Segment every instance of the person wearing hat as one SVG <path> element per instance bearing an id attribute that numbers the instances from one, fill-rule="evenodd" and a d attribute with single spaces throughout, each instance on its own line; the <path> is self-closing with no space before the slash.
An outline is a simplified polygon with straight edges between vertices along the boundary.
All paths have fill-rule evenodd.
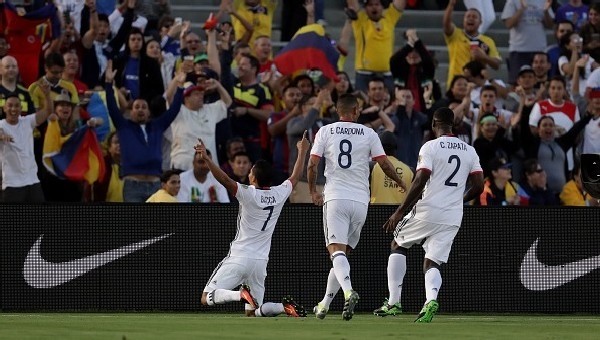
<path id="1" fill-rule="evenodd" d="M 177 116 L 170 126 L 165 132 L 164 137 L 171 142 L 170 155 L 170 167 L 182 170 L 192 170 L 194 153 L 190 152 L 189 145 L 195 145 L 198 138 L 202 139 L 207 149 L 216 157 L 217 153 L 216 141 L 215 136 L 217 123 L 227 118 L 227 108 L 231 105 L 232 101 L 231 97 L 221 84 L 213 79 L 209 79 L 204 82 L 204 86 L 188 82 L 184 83 L 184 102 Z M 218 101 L 207 104 L 204 103 L 204 97 L 206 92 L 216 92 L 221 97 Z"/>
<path id="2" fill-rule="evenodd" d="M 370 185 L 371 193 L 370 204 L 403 204 L 413 178 L 413 171 L 409 166 L 399 160 L 395 157 L 397 149 L 397 140 L 395 134 L 386 130 L 380 133 L 379 137 L 385 153 L 394 167 L 399 178 L 403 180 L 408 187 L 407 190 L 401 188 L 390 178 L 384 173 L 379 164 L 375 163 L 370 174 Z"/>
<path id="3" fill-rule="evenodd" d="M 532 106 L 537 100 L 537 94 L 535 89 L 536 81 L 536 77 L 533 68 L 529 65 L 523 65 L 520 69 L 517 78 L 517 85 L 514 90 L 508 94 L 507 98 L 504 102 L 505 109 L 512 112 L 519 112 L 522 95 L 524 98 L 524 106 Z"/>
<path id="4" fill-rule="evenodd" d="M 475 200 L 475 205 L 488 206 L 520 205 L 520 197 L 517 193 L 519 189 L 519 185 L 511 180 L 512 178 L 511 170 L 512 164 L 507 162 L 505 158 L 496 157 L 491 160 L 488 165 L 489 172 L 484 183 L 484 188 L 478 200 Z"/>

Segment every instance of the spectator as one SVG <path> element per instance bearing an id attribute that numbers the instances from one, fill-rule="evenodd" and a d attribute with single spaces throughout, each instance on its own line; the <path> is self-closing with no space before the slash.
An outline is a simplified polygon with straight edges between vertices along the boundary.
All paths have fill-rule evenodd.
<path id="1" fill-rule="evenodd" d="M 447 107 L 450 103 L 454 102 L 461 103 L 465 96 L 470 96 L 468 85 L 468 81 L 466 77 L 462 75 L 455 75 L 451 81 L 447 91 L 444 98 L 441 98 L 435 102 L 429 111 L 432 112 L 441 107 Z M 470 115 L 470 109 L 469 112 Z"/>
<path id="2" fill-rule="evenodd" d="M 571 88 L 571 84 L 574 73 L 574 69 L 577 68 L 576 63 L 582 56 L 583 39 L 576 32 L 572 32 L 563 36 L 560 41 L 561 55 L 559 58 L 558 63 L 560 74 L 570 81 L 567 82 L 567 88 Z M 585 66 L 580 68 L 579 73 L 579 93 L 584 93 L 586 86 L 586 80 L 590 75 L 592 71 L 599 66 L 597 62 L 594 59 L 587 57 Z"/>
<path id="3" fill-rule="evenodd" d="M 496 87 L 489 85 L 484 85 L 480 92 L 480 99 L 479 97 L 480 104 L 478 108 L 473 109 L 472 121 L 475 129 L 473 132 L 475 138 L 479 137 L 478 131 L 479 127 L 478 123 L 480 118 L 487 114 L 490 114 L 496 117 L 497 122 L 499 126 L 498 127 L 502 129 L 501 134 L 503 134 L 511 125 L 514 113 L 503 109 L 501 105 L 497 103 L 497 96 Z"/>
<path id="4" fill-rule="evenodd" d="M 569 0 L 568 2 L 560 6 L 557 10 L 555 18 L 556 22 L 567 20 L 573 23 L 575 31 L 579 31 L 582 26 L 587 22 L 588 18 L 589 7 L 583 4 L 581 0 Z"/>
<path id="5" fill-rule="evenodd" d="M 73 104 L 79 104 L 79 99 L 78 94 L 74 84 L 61 78 L 65 65 L 64 59 L 62 55 L 57 53 L 50 53 L 45 60 L 45 75 L 40 80 L 49 84 L 50 86 L 50 90 L 49 94 L 52 103 L 55 97 L 64 93 L 68 93 Z M 39 87 L 40 81 L 31 84 L 28 90 L 32 98 L 35 107 L 41 109 L 45 109 L 44 105 L 46 103 L 44 91 Z"/>
<path id="6" fill-rule="evenodd" d="M 521 204 L 528 206 L 550 206 L 559 204 L 556 194 L 547 189 L 547 177 L 546 172 L 542 166 L 538 163 L 536 159 L 529 159 L 524 162 L 524 174 L 522 182 L 520 184 L 518 195 L 522 197 Z"/>
<path id="7" fill-rule="evenodd" d="M 248 42 L 250 46 L 253 46 L 256 38 L 260 36 L 272 37 L 272 25 L 274 13 L 277 2 L 276 0 L 222 0 L 221 7 L 228 7 L 233 1 L 233 10 L 238 14 L 232 16 L 232 22 L 237 36 L 240 37 L 244 36 L 246 30 L 245 26 L 238 17 L 245 19 L 248 23 L 252 23 L 254 32 Z"/>
<path id="8" fill-rule="evenodd" d="M 561 38 L 565 35 L 575 31 L 572 21 L 564 21 L 558 22 L 555 26 L 554 32 L 557 43 L 549 46 L 544 50 L 547 54 L 547 61 L 550 65 L 549 74 L 549 78 L 559 74 L 558 60 L 561 54 L 561 50 L 559 44 Z M 532 64 L 535 69 L 535 63 L 532 62 Z"/>
<path id="9" fill-rule="evenodd" d="M 132 23 L 132 27 L 137 29 L 141 32 L 144 32 L 148 23 L 148 19 L 141 14 L 139 5 L 142 0 L 127 0 L 120 3 L 108 17 L 112 34 L 116 35 L 121 27 L 125 21 L 123 13 L 128 11 L 131 7 L 134 11 L 134 19 Z M 133 6 L 130 4 L 133 3 Z"/>
<path id="10" fill-rule="evenodd" d="M 309 141 L 313 142 L 315 136 L 319 129 L 332 122 L 325 118 L 319 118 L 319 114 L 321 107 L 331 105 L 330 91 L 323 89 L 317 97 L 304 96 L 297 105 L 301 108 L 302 113 L 289 120 L 286 131 L 288 139 L 288 144 L 290 153 L 289 160 L 288 172 L 292 172 L 297 151 L 294 147 L 301 138 L 306 130 Z M 303 168 L 302 174 L 290 197 L 290 203 L 312 203 L 312 199 L 310 193 L 308 185 L 308 180 L 306 176 L 306 164 Z M 324 168 L 324 164 L 322 164 L 317 171 L 317 191 L 321 193 L 325 183 Z M 306 160 L 307 165 L 309 160 Z"/>
<path id="11" fill-rule="evenodd" d="M 400 50 L 393 55 L 390 60 L 390 67 L 396 85 L 408 89 L 412 92 L 412 96 L 415 100 L 414 109 L 419 112 L 425 112 L 426 108 L 426 104 L 423 96 L 425 84 L 435 78 L 435 67 L 433 59 L 423 43 L 419 38 L 415 29 L 406 30 L 407 44 Z"/>
<path id="12" fill-rule="evenodd" d="M 233 109 L 232 126 L 232 131 L 234 135 L 243 138 L 248 153 L 252 162 L 260 159 L 262 154 L 261 147 L 261 136 L 260 122 L 266 122 L 274 109 L 269 89 L 258 81 L 257 77 L 259 69 L 259 62 L 254 56 L 248 55 L 244 55 L 240 60 L 238 72 L 239 74 L 239 82 L 235 85 L 234 96 L 235 108 Z"/>
<path id="13" fill-rule="evenodd" d="M 160 66 L 161 76 L 164 88 L 167 88 L 172 79 L 176 58 L 173 54 L 169 53 L 162 52 L 158 41 L 152 39 L 147 41 L 146 46 L 145 54 L 150 58 L 156 61 Z"/>
<path id="14" fill-rule="evenodd" d="M 231 164 L 232 170 L 232 174 L 230 178 L 239 183 L 247 185 L 250 185 L 249 175 L 252 167 L 252 163 L 248 153 L 244 152 L 238 152 L 232 156 L 232 160 Z M 229 196 L 229 200 L 232 202 L 237 202 L 237 200 L 232 193 L 228 192 Z"/>
<path id="15" fill-rule="evenodd" d="M 258 60 L 260 65 L 259 70 L 259 76 L 262 80 L 263 73 L 272 71 L 273 61 L 271 57 L 272 53 L 272 47 L 271 40 L 270 36 L 258 36 L 254 41 L 253 49 L 252 53 Z"/>
<path id="16" fill-rule="evenodd" d="M 533 87 L 536 89 L 544 89 L 544 93 L 549 87 L 549 82 L 550 78 L 549 76 L 549 72 L 552 66 L 549 61 L 549 57 L 547 53 L 543 52 L 538 52 L 534 54 L 532 62 L 532 68 L 534 72 L 536 80 L 536 85 Z M 558 65 L 557 67 L 557 73 L 558 71 Z M 557 58 L 558 61 L 558 55 Z"/>
<path id="17" fill-rule="evenodd" d="M 497 206 L 520 205 L 521 199 L 517 193 L 519 192 L 519 185 L 512 181 L 511 166 L 504 158 L 493 158 L 488 166 L 489 172 L 484 183 L 484 188 L 478 200 L 475 201 L 475 205 L 488 206 Z"/>
<path id="18" fill-rule="evenodd" d="M 219 183 L 211 172 L 206 161 L 202 157 L 200 153 L 194 153 L 193 160 L 193 168 L 180 174 L 181 183 L 181 187 L 176 197 L 179 202 L 190 203 L 230 203 L 227 191 L 223 185 Z M 212 159 L 211 152 L 207 149 L 207 155 Z"/>
<path id="19" fill-rule="evenodd" d="M 473 145 L 473 128 L 470 124 L 466 122 L 465 116 L 466 116 L 465 112 L 469 112 L 470 108 L 470 97 L 466 95 L 460 103 L 455 101 L 450 103 L 448 106 L 454 113 L 454 124 L 452 130 L 455 136 L 469 145 Z M 473 114 L 469 113 L 470 117 Z"/>
<path id="20" fill-rule="evenodd" d="M 462 68 L 469 60 L 476 60 L 495 69 L 500 67 L 501 59 L 494 41 L 490 37 L 477 33 L 481 23 L 481 16 L 478 10 L 472 9 L 466 10 L 463 20 L 463 29 L 457 29 L 452 20 L 452 14 L 457 0 L 450 0 L 443 15 L 443 29 L 448 50 L 450 64 L 448 73 L 447 88 L 451 88 L 451 82 L 456 75 L 462 74 Z"/>
<path id="21" fill-rule="evenodd" d="M 231 178 L 233 178 L 233 157 L 238 153 L 243 152 L 245 153 L 246 151 L 244 143 L 242 139 L 238 137 L 233 137 L 235 138 L 228 139 L 225 146 L 226 156 L 227 160 L 220 165 L 221 169 Z"/>
<path id="22" fill-rule="evenodd" d="M 159 35 L 159 43 L 161 51 L 166 55 L 171 55 L 176 57 L 180 55 L 181 51 L 180 50 L 181 46 L 178 38 L 180 33 L 181 33 L 183 22 L 175 22 L 174 18 L 169 15 L 163 15 L 160 19 L 158 23 Z"/>
<path id="23" fill-rule="evenodd" d="M 510 92 L 508 95 L 504 105 L 507 110 L 511 112 L 518 112 L 519 105 L 521 100 L 519 92 L 523 93 L 528 101 L 537 101 L 537 94 L 534 87 L 536 82 L 535 73 L 531 66 L 527 65 L 522 65 L 517 77 L 517 86 L 514 91 Z"/>
<path id="24" fill-rule="evenodd" d="M 0 90 L 0 119 L 6 118 L 3 109 L 7 98 L 13 94 L 17 96 L 21 103 L 21 112 L 25 115 L 31 114 L 35 112 L 35 106 L 27 89 L 18 82 L 19 76 L 19 69 L 16 58 L 10 56 L 6 56 L 0 60 L 0 73 L 1 77 Z"/>
<path id="25" fill-rule="evenodd" d="M 114 62 L 114 68 L 117 73 L 115 79 L 116 85 L 120 90 L 128 95 L 128 100 L 133 101 L 138 99 L 142 99 L 149 103 L 155 98 L 161 96 L 164 90 L 160 66 L 156 60 L 149 57 L 146 54 L 143 35 L 139 29 L 133 28 L 129 34 L 124 52 L 117 57 Z"/>
<path id="26" fill-rule="evenodd" d="M 85 187 L 85 193 L 86 201 L 101 202 L 123 202 L 123 181 L 120 177 L 120 171 L 121 155 L 119 137 L 115 130 L 108 135 L 107 140 L 108 148 L 104 160 L 106 169 L 104 178 L 99 178 L 91 187 L 89 186 Z"/>
<path id="27" fill-rule="evenodd" d="M 74 51 L 70 51 L 63 54 L 63 58 L 65 62 L 65 67 L 62 74 L 62 79 L 72 83 L 75 87 L 77 91 L 79 97 L 83 97 L 88 89 L 88 87 L 86 84 L 79 80 L 80 68 L 79 57 Z"/>
<path id="28" fill-rule="evenodd" d="M 403 204 L 413 179 L 414 174 L 411 168 L 406 164 L 397 159 L 395 156 L 397 152 L 397 137 L 391 132 L 387 131 L 383 131 L 379 136 L 385 153 L 395 169 L 398 176 L 407 186 L 407 190 L 400 188 L 399 185 L 386 175 L 379 164 L 375 164 L 370 174 L 370 204 L 394 204 L 398 205 Z"/>
<path id="29" fill-rule="evenodd" d="M 494 7 L 493 0 L 464 0 L 464 4 L 467 9 L 473 8 L 480 12 L 482 22 L 478 30 L 479 34 L 484 34 L 493 23 L 496 19 L 496 15 Z"/>
<path id="30" fill-rule="evenodd" d="M 492 114 L 485 114 L 480 117 L 478 125 L 479 129 L 478 136 L 473 143 L 473 145 L 480 159 L 484 173 L 489 176 L 490 172 L 489 164 L 492 159 L 498 157 L 506 159 L 510 159 L 513 153 L 518 150 L 518 144 L 510 140 L 505 137 L 505 129 L 499 129 L 497 117 Z"/>
<path id="31" fill-rule="evenodd" d="M 558 126 L 558 131 L 561 136 L 563 134 L 573 126 L 573 124 L 580 120 L 580 115 L 577 106 L 573 103 L 564 99 L 566 95 L 566 83 L 564 78 L 558 76 L 551 79 L 548 92 L 550 97 L 549 99 L 538 102 L 533 106 L 529 119 L 529 124 L 533 133 L 537 132 L 536 128 L 539 124 L 538 122 L 543 115 L 551 115 Z"/>
<path id="32" fill-rule="evenodd" d="M 363 106 L 361 113 L 356 122 L 364 125 L 377 131 L 381 126 L 388 131 L 394 131 L 395 128 L 393 123 L 384 110 L 387 105 L 386 101 L 388 94 L 383 78 L 374 77 L 369 80 L 367 93 L 368 101 Z"/>
<path id="33" fill-rule="evenodd" d="M 600 60 L 600 3 L 595 3 L 591 5 L 589 13 L 589 21 L 581 27 L 580 34 L 583 39 L 583 52 L 588 54 L 595 60 Z"/>
<path id="34" fill-rule="evenodd" d="M 579 162 L 576 162 L 573 171 L 571 180 L 565 184 L 562 191 L 559 196 L 562 204 L 568 206 L 593 206 L 598 207 L 600 204 L 597 199 L 593 198 L 590 194 L 586 192 L 583 186 L 581 176 L 581 167 Z"/>
<path id="35" fill-rule="evenodd" d="M 600 89 L 594 89 L 590 91 L 589 111 L 588 113 L 591 117 L 590 122 L 586 125 L 583 136 L 582 147 L 582 153 L 600 153 Z"/>
<path id="36" fill-rule="evenodd" d="M 169 109 L 159 117 L 150 121 L 148 102 L 143 99 L 138 99 L 133 102 L 129 120 L 125 118 L 117 106 L 114 96 L 113 87 L 113 82 L 116 72 L 112 68 L 112 62 L 108 63 L 105 79 L 105 87 L 108 112 L 117 131 L 121 142 L 122 161 L 121 166 L 121 175 L 124 179 L 123 196 L 125 202 L 143 202 L 159 188 L 159 177 L 162 172 L 162 135 L 176 117 L 180 110 L 182 102 L 185 74 L 179 72 L 174 79 L 179 88 Z"/>
<path id="37" fill-rule="evenodd" d="M 190 145 L 195 145 L 198 138 L 202 139 L 205 146 L 212 154 L 217 155 L 217 151 L 215 135 L 217 123 L 227 118 L 227 109 L 232 102 L 231 98 L 221 84 L 213 79 L 210 79 L 204 82 L 204 86 L 195 85 L 189 82 L 185 84 L 184 97 L 184 101 L 179 113 L 165 133 L 165 138 L 171 142 L 170 160 L 171 159 L 170 167 L 182 170 L 191 170 L 193 163 L 193 153 L 190 152 Z M 204 104 L 204 93 L 214 91 L 218 92 L 220 100 L 216 102 L 208 104 Z"/>
<path id="38" fill-rule="evenodd" d="M 273 185 L 279 185 L 290 176 L 288 170 L 289 162 L 289 147 L 286 130 L 288 121 L 302 113 L 301 107 L 298 105 L 302 97 L 302 94 L 299 88 L 293 85 L 288 85 L 283 91 L 283 101 L 285 109 L 279 112 L 272 113 L 268 121 L 268 129 L 269 133 L 272 137 L 273 163 L 273 168 L 274 174 Z"/>
<path id="39" fill-rule="evenodd" d="M 347 0 L 348 7 L 357 12 L 357 19 L 352 21 L 352 26 L 355 43 L 355 89 L 362 91 L 367 91 L 369 82 L 373 77 L 383 77 L 387 90 L 392 92 L 394 84 L 392 74 L 391 75 L 389 61 L 393 53 L 393 49 L 395 37 L 394 29 L 403 14 L 404 9 L 406 4 L 406 0 L 393 0 L 389 6 L 384 10 L 381 0 L 363 0 L 364 9 L 359 10 L 358 0 Z"/>
<path id="40" fill-rule="evenodd" d="M 312 78 L 310 77 L 306 74 L 301 74 L 293 78 L 293 85 L 295 85 L 301 92 L 303 96 L 315 96 L 316 94 L 316 86 Z"/>
<path id="41" fill-rule="evenodd" d="M 508 93 L 508 90 L 505 83 L 501 80 L 497 79 L 487 79 L 487 74 L 485 65 L 477 61 L 469 61 L 463 68 L 463 74 L 469 83 L 473 83 L 475 85 L 471 91 L 470 94 L 472 106 L 475 108 L 479 108 L 481 104 L 481 93 L 483 88 L 489 86 L 494 87 L 498 108 L 502 108 L 504 101 Z"/>
<path id="42" fill-rule="evenodd" d="M 33 134 L 34 128 L 46 121 L 52 104 L 50 97 L 49 83 L 38 80 L 37 85 L 44 96 L 45 108 L 38 111 L 34 114 L 22 117 L 22 104 L 17 94 L 11 94 L 5 98 L 4 111 L 6 118 L 0 120 L 0 146 L 2 153 L 2 190 L 3 202 L 10 203 L 37 203 L 45 201 L 41 185 L 37 175 L 38 168 L 34 157 Z"/>
<path id="43" fill-rule="evenodd" d="M 397 87 L 395 94 L 396 99 L 395 103 L 396 109 L 391 119 L 395 127 L 393 132 L 398 143 L 401 147 L 396 149 L 395 155 L 397 159 L 412 168 L 416 168 L 420 148 L 426 140 L 425 133 L 429 121 L 426 115 L 414 109 L 415 100 L 411 90 Z"/>
<path id="44" fill-rule="evenodd" d="M 146 200 L 146 203 L 178 203 L 177 196 L 180 190 L 181 183 L 179 170 L 166 170 L 160 177 L 160 189 L 152 195 Z"/>
<path id="45" fill-rule="evenodd" d="M 534 53 L 545 49 L 547 45 L 546 36 L 544 28 L 552 28 L 553 24 L 552 17 L 551 0 L 508 0 L 505 4 L 501 17 L 506 27 L 510 29 L 508 66 L 509 76 L 508 82 L 515 85 L 521 66 L 531 63 Z"/>

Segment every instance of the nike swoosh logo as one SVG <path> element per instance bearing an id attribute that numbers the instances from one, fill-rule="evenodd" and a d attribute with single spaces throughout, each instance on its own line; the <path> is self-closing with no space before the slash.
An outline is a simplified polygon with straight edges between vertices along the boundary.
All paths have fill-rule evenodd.
<path id="1" fill-rule="evenodd" d="M 547 265 L 539 261 L 537 257 L 537 252 L 538 238 L 529 249 L 525 256 L 521 265 L 520 276 L 521 283 L 529 290 L 536 291 L 544 291 L 553 289 L 563 285 L 588 274 L 600 267 L 600 255 L 581 260 L 560 265 L 552 266 Z"/>
<path id="2" fill-rule="evenodd" d="M 135 252 L 164 239 L 174 234 L 170 233 L 162 236 L 131 244 L 105 252 L 66 262 L 56 263 L 46 261 L 40 254 L 40 245 L 44 235 L 40 236 L 29 251 L 24 263 L 23 276 L 27 284 L 34 288 L 52 288 L 63 284 L 73 280 L 89 272 L 94 269 L 101 267 L 111 262 Z"/>

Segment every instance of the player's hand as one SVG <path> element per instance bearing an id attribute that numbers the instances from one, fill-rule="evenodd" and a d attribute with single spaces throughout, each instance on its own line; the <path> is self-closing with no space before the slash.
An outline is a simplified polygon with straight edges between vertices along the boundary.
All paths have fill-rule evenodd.
<path id="1" fill-rule="evenodd" d="M 313 203 L 314 204 L 318 206 L 323 206 L 324 204 L 324 198 L 322 194 L 323 193 L 315 192 L 311 194 L 311 195 Z"/>
<path id="2" fill-rule="evenodd" d="M 383 228 L 386 232 L 387 233 L 393 232 L 398 224 L 398 223 L 402 218 L 404 214 L 402 210 L 396 210 L 398 211 L 394 212 L 386 222 L 383 227 Z"/>
<path id="3" fill-rule="evenodd" d="M 198 143 L 194 146 L 194 148 L 197 154 L 200 154 L 201 158 L 205 160 L 206 160 L 209 158 L 207 154 L 206 148 L 204 144 L 201 139 L 198 139 Z"/>
<path id="4" fill-rule="evenodd" d="M 408 188 L 405 182 L 401 179 L 400 182 L 396 183 L 399 185 L 399 192 L 406 193 L 408 190 Z"/>
<path id="5" fill-rule="evenodd" d="M 303 154 L 307 152 L 305 151 L 308 151 L 310 147 L 310 143 L 307 138 L 307 131 L 305 130 L 304 132 L 301 140 L 297 142 L 297 147 L 299 155 L 300 154 Z"/>

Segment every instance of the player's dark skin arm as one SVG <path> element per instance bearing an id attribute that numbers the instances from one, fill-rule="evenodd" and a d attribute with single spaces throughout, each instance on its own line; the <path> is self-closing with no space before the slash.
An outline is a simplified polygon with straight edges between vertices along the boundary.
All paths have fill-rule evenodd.
<path id="1" fill-rule="evenodd" d="M 311 155 L 307 167 L 307 176 L 309 189 L 310 195 L 311 193 L 313 203 L 318 206 L 323 206 L 323 198 L 322 194 L 317 192 L 316 189 L 317 171 L 318 165 L 320 161 L 320 156 Z"/>
<path id="2" fill-rule="evenodd" d="M 202 159 L 206 161 L 209 168 L 212 173 L 217 181 L 223 185 L 231 194 L 235 196 L 237 189 L 237 183 L 232 179 L 217 165 L 212 161 L 211 157 L 208 156 L 203 142 L 198 138 L 198 142 L 195 147 L 196 152 L 201 154 Z"/>
<path id="3" fill-rule="evenodd" d="M 412 185 L 403 204 L 399 206 L 386 222 L 383 227 L 387 233 L 393 231 L 400 220 L 404 215 L 407 209 L 413 206 L 417 201 L 420 197 L 431 175 L 430 171 L 426 169 L 418 169 Z"/>
<path id="4" fill-rule="evenodd" d="M 479 197 L 482 192 L 484 188 L 484 180 L 482 171 L 476 173 L 470 174 L 469 179 L 471 185 L 465 193 L 463 198 L 464 202 L 468 202 Z"/>
<path id="5" fill-rule="evenodd" d="M 396 172 L 395 168 L 391 162 L 389 161 L 388 157 L 380 157 L 376 158 L 376 160 L 385 174 L 390 178 L 396 182 L 406 193 L 407 189 L 406 185 Z"/>

